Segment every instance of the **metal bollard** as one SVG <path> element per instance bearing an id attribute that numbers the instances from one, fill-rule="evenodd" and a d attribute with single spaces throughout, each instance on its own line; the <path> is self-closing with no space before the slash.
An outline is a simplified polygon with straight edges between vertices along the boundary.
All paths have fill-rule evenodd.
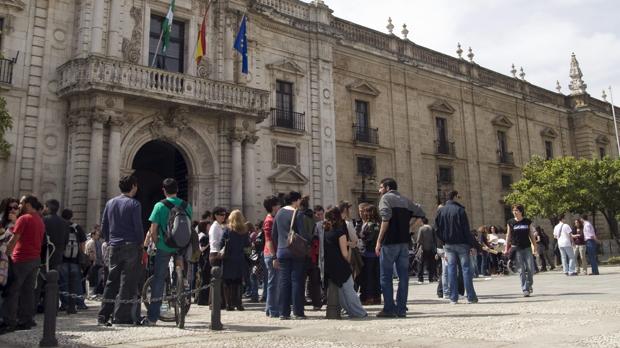
<path id="1" fill-rule="evenodd" d="M 213 266 L 211 272 L 212 277 L 211 286 L 212 302 L 211 319 L 210 330 L 222 330 L 223 326 L 221 322 L 221 290 L 222 274 L 222 270 L 220 266 Z"/>
<path id="2" fill-rule="evenodd" d="M 327 302 L 326 315 L 326 319 L 341 319 L 341 308 L 339 304 L 338 290 L 338 286 L 330 280 L 328 283 L 327 294 Z"/>
<path id="3" fill-rule="evenodd" d="M 55 335 L 56 329 L 56 321 L 58 305 L 58 280 L 59 276 L 57 270 L 50 270 L 47 274 L 47 281 L 45 289 L 45 306 L 43 330 L 43 336 L 39 344 L 40 347 L 55 347 L 59 345 Z"/>

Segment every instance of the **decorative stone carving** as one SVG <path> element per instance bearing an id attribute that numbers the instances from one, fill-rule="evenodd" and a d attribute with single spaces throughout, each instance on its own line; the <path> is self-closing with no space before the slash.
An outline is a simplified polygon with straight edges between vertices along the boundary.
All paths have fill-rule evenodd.
<path id="1" fill-rule="evenodd" d="M 355 82 L 347 86 L 347 89 L 350 91 L 359 93 L 369 95 L 376 97 L 377 96 L 381 93 L 379 89 L 371 84 L 370 82 L 364 80 L 360 80 L 360 81 Z"/>
<path id="2" fill-rule="evenodd" d="M 606 145 L 610 144 L 610 138 L 605 135 L 598 135 L 595 139 L 596 143 L 600 145 L 606 146 Z"/>
<path id="3" fill-rule="evenodd" d="M 458 56 L 459 59 L 463 59 L 462 56 L 463 51 L 460 43 L 457 43 L 457 48 L 456 52 Z"/>
<path id="4" fill-rule="evenodd" d="M 7 7 L 22 11 L 24 9 L 25 5 L 23 1 L 19 0 L 0 0 L 0 7 Z"/>
<path id="5" fill-rule="evenodd" d="M 541 135 L 543 138 L 554 139 L 558 136 L 558 134 L 554 129 L 547 127 L 546 127 L 541 131 Z"/>
<path id="6" fill-rule="evenodd" d="M 248 134 L 246 132 L 239 128 L 231 128 L 228 135 L 228 140 L 231 142 L 243 142 Z"/>
<path id="7" fill-rule="evenodd" d="M 437 101 L 427 107 L 431 110 L 442 114 L 452 114 L 456 111 L 447 101 L 443 100 L 437 100 Z"/>
<path id="8" fill-rule="evenodd" d="M 492 124 L 497 127 L 507 129 L 512 127 L 513 126 L 513 122 L 507 117 L 503 115 L 498 116 L 492 120 Z"/>
<path id="9" fill-rule="evenodd" d="M 245 141 L 246 143 L 255 144 L 256 144 L 259 138 L 256 134 L 250 134 L 246 136 Z"/>
<path id="10" fill-rule="evenodd" d="M 272 70 L 277 70 L 299 76 L 304 77 L 305 73 L 304 69 L 300 65 L 293 61 L 288 59 L 284 59 L 275 63 L 267 64 L 266 67 Z"/>
<path id="11" fill-rule="evenodd" d="M 197 76 L 203 78 L 208 78 L 211 73 L 212 69 L 212 65 L 210 60 L 206 57 L 202 57 L 197 67 Z"/>
<path id="12" fill-rule="evenodd" d="M 390 16 L 388 19 L 388 25 L 386 27 L 390 35 L 393 35 L 393 32 L 394 26 L 392 22 L 392 18 Z"/>
<path id="13" fill-rule="evenodd" d="M 179 138 L 179 137 L 188 126 L 189 122 L 185 116 L 188 112 L 185 108 L 180 107 L 178 108 L 170 108 L 169 110 L 155 114 L 153 122 L 148 126 L 154 138 L 174 141 Z"/>
<path id="14" fill-rule="evenodd" d="M 578 95 L 585 94 L 587 86 L 582 79 L 583 75 L 580 69 L 579 64 L 574 53 L 572 53 L 571 58 L 570 72 L 569 77 L 570 75 L 571 81 L 569 86 L 570 92 L 571 90 L 571 95 Z"/>
<path id="15" fill-rule="evenodd" d="M 130 40 L 123 38 L 122 47 L 122 51 L 124 60 L 134 64 L 139 64 L 141 60 L 141 51 L 143 35 L 143 29 L 142 31 L 143 24 L 142 13 L 142 9 L 134 6 L 130 9 L 130 14 L 134 21 L 134 26 L 132 31 L 132 35 Z"/>
<path id="16" fill-rule="evenodd" d="M 473 63 L 474 63 L 474 58 L 473 60 L 474 56 L 475 56 L 471 47 L 469 47 L 467 57 L 468 57 L 470 62 Z"/>

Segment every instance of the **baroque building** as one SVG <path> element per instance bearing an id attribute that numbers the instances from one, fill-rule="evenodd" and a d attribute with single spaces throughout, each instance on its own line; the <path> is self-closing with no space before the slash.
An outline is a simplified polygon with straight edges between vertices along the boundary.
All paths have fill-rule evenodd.
<path id="1" fill-rule="evenodd" d="M 415 44 L 407 38 L 408 30 L 403 28 L 403 39 L 395 35 L 390 22 L 387 34 L 338 18 L 323 1 L 273 0 L 215 0 L 207 11 L 207 56 L 197 65 L 193 59 L 196 40 L 208 0 L 177 0 L 170 43 L 166 54 L 155 55 L 169 0 L 0 0 L 1 95 L 5 98 L 15 126 L 5 137 L 12 145 L 10 157 L 0 160 L 0 195 L 5 196 L 34 192 L 43 199 L 56 198 L 75 212 L 76 221 L 90 227 L 97 223 L 105 201 L 118 193 L 118 177 L 134 172 L 140 180 L 138 199 L 142 202 L 145 218 L 153 204 L 161 198 L 161 179 L 174 176 L 180 183 L 180 194 L 200 212 L 218 205 L 242 209 L 253 222 L 263 216 L 262 199 L 269 194 L 298 190 L 310 195 L 314 204 L 330 205 L 342 199 L 356 202 L 377 200 L 377 180 L 387 176 L 396 177 L 401 192 L 420 202 L 431 215 L 448 190 L 458 189 L 462 194 L 473 224 L 502 224 L 508 211 L 502 201 L 503 194 L 519 176 L 521 166 L 535 155 L 549 157 L 570 155 L 584 157 L 617 156 L 610 105 L 588 95 L 576 58 L 572 56 L 570 96 L 531 85 L 513 69 L 512 78 L 475 64 L 472 51 L 464 60 L 460 47 L 455 58 Z M 231 49 L 243 14 L 247 14 L 249 74 L 241 74 L 241 57 Z"/>

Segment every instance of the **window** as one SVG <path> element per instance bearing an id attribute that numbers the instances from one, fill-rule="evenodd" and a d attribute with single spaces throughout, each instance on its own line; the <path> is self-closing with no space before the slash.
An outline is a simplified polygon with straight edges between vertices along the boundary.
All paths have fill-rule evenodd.
<path id="1" fill-rule="evenodd" d="M 184 43 L 185 35 L 185 24 L 180 21 L 174 20 L 172 26 L 169 44 L 165 53 L 162 52 L 163 39 L 159 46 L 159 51 L 155 63 L 155 67 L 161 69 L 173 72 L 184 72 L 184 55 L 185 47 Z M 152 64 L 158 44 L 161 33 L 164 17 L 157 15 L 151 15 L 150 27 L 149 54 L 149 64 Z"/>
<path id="2" fill-rule="evenodd" d="M 548 160 L 553 159 L 553 145 L 552 141 L 545 141 L 545 149 L 546 159 Z"/>
<path id="3" fill-rule="evenodd" d="M 355 101 L 356 113 L 356 120 L 358 129 L 367 129 L 370 127 L 369 120 L 369 107 L 368 102 L 357 100 Z"/>
<path id="4" fill-rule="evenodd" d="M 501 177 L 501 184 L 502 190 L 506 191 L 511 189 L 512 181 L 512 176 L 509 174 L 502 174 Z"/>
<path id="5" fill-rule="evenodd" d="M 453 184 L 453 168 L 451 167 L 439 167 L 439 177 L 438 179 L 440 184 Z"/>
<path id="6" fill-rule="evenodd" d="M 439 142 L 440 146 L 443 144 L 447 144 L 447 129 L 446 125 L 447 121 L 445 118 L 440 117 L 436 117 L 436 121 L 437 141 Z"/>
<path id="7" fill-rule="evenodd" d="M 507 221 L 514 218 L 513 213 L 512 215 L 512 210 L 511 206 L 507 205 L 505 205 L 503 206 L 504 220 Z"/>
<path id="8" fill-rule="evenodd" d="M 295 147 L 276 145 L 276 163 L 282 165 L 297 165 L 297 156 Z"/>
<path id="9" fill-rule="evenodd" d="M 504 131 L 497 131 L 498 151 L 501 157 L 502 156 L 506 154 L 507 154 L 507 143 L 506 132 Z"/>
<path id="10" fill-rule="evenodd" d="M 357 171 L 358 175 L 363 176 L 371 176 L 375 174 L 375 158 L 373 157 L 357 157 Z"/>
<path id="11" fill-rule="evenodd" d="M 606 155 L 606 149 L 603 147 L 599 147 L 599 155 L 600 159 L 603 159 Z"/>
<path id="12" fill-rule="evenodd" d="M 293 110 L 293 83 L 277 80 L 276 83 L 276 106 L 277 110 L 281 111 L 290 117 Z"/>

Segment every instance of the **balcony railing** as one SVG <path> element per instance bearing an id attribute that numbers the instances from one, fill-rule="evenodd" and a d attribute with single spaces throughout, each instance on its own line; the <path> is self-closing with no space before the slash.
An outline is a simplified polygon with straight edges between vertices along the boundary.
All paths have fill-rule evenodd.
<path id="1" fill-rule="evenodd" d="M 514 157 L 513 152 L 504 152 L 500 150 L 497 151 L 498 156 L 498 160 L 500 164 L 514 165 Z"/>
<path id="2" fill-rule="evenodd" d="M 454 157 L 456 156 L 455 149 L 455 144 L 454 142 L 444 141 L 435 141 L 435 154 L 447 156 Z"/>
<path id="3" fill-rule="evenodd" d="M 0 83 L 8 84 L 12 84 L 13 68 L 16 60 L 12 59 L 0 58 Z"/>
<path id="4" fill-rule="evenodd" d="M 305 132 L 305 113 L 300 113 L 282 109 L 272 108 L 271 111 L 271 121 L 272 127 L 281 128 L 301 132 Z"/>
<path id="5" fill-rule="evenodd" d="M 364 127 L 354 124 L 353 129 L 354 140 L 359 143 L 369 144 L 374 145 L 379 145 L 378 136 L 378 128 L 374 128 Z"/>
<path id="6" fill-rule="evenodd" d="M 82 93 L 97 90 L 171 102 L 182 104 L 208 108 L 228 112 L 264 117 L 269 111 L 269 91 L 234 84 L 222 81 L 210 80 L 181 73 L 176 73 L 149 67 L 124 62 L 104 57 L 91 56 L 86 58 L 73 59 L 58 68 L 58 94 L 62 97 L 78 93 Z"/>

